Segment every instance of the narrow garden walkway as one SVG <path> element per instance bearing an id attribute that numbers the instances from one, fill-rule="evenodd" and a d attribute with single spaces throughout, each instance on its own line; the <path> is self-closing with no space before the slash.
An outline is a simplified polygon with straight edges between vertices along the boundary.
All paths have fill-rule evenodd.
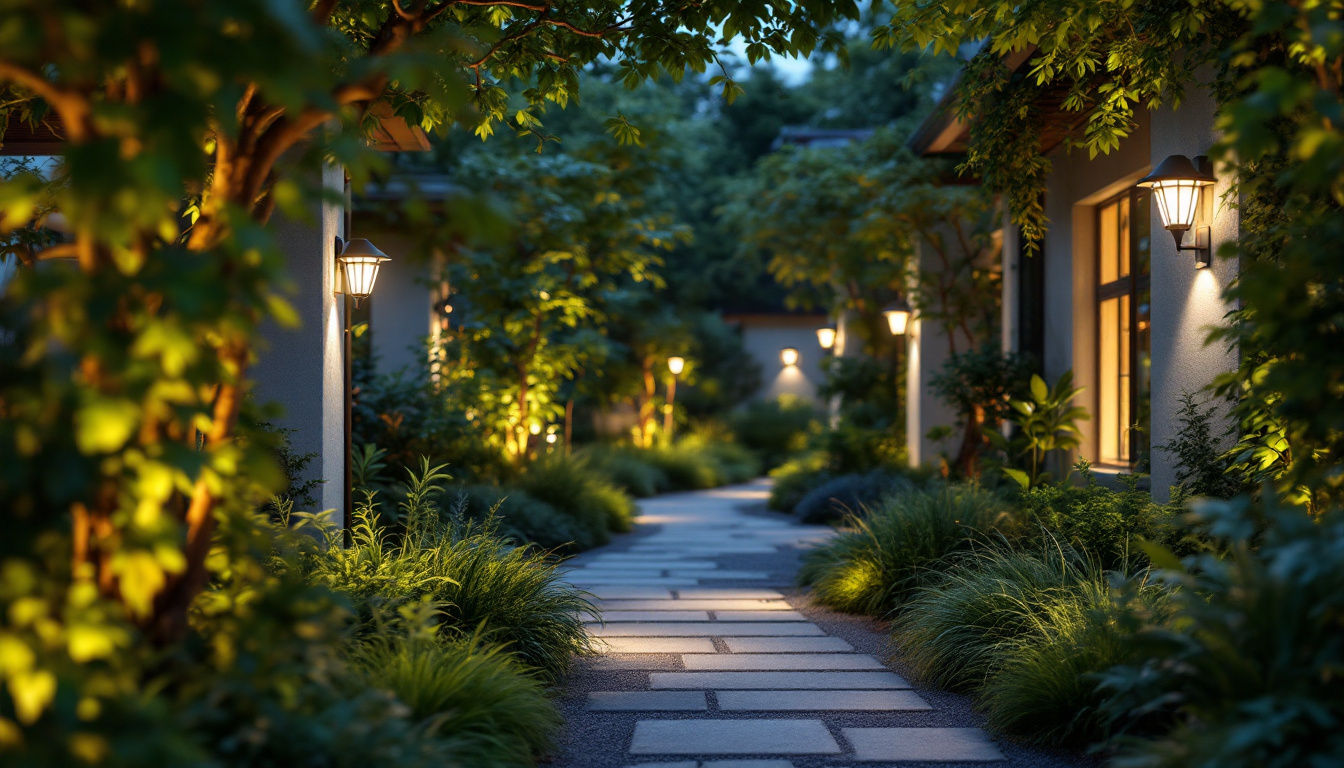
<path id="1" fill-rule="evenodd" d="M 671 495 L 644 501 L 639 532 L 612 546 L 573 559 L 569 580 L 598 597 L 606 623 L 589 627 L 603 655 L 581 661 L 563 703 L 569 725 L 554 764 L 567 768 L 807 768 L 867 763 L 907 765 L 992 762 L 1012 766 L 1060 766 L 1092 763 L 994 741 L 979 726 L 964 697 L 917 690 L 884 663 L 883 639 L 875 622 L 816 609 L 792 590 L 800 551 L 833 534 L 830 528 L 799 526 L 782 517 L 749 510 L 762 505 L 769 486 L 761 483 L 703 492 Z"/>

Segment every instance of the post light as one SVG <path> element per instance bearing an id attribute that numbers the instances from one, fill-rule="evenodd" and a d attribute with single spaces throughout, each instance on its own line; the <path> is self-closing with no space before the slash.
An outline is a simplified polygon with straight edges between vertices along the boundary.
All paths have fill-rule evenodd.
<path id="1" fill-rule="evenodd" d="M 1196 268 L 1207 268 L 1211 260 L 1211 226 L 1205 225 L 1195 228 L 1195 243 L 1189 246 L 1183 244 L 1184 234 L 1193 228 L 1199 212 L 1203 188 L 1217 183 L 1206 156 L 1198 156 L 1194 160 L 1182 155 L 1172 155 L 1163 160 L 1150 174 L 1137 182 L 1137 186 L 1150 188 L 1158 208 L 1163 227 L 1172 233 L 1178 251 L 1195 251 Z"/>
<path id="2" fill-rule="evenodd" d="M 380 266 L 391 259 L 365 238 L 345 240 L 335 237 L 334 250 L 341 277 L 340 283 L 335 293 L 354 300 L 354 309 L 360 308 L 362 301 L 372 294 Z M 344 309 L 343 353 L 344 393 L 344 525 L 349 526 L 353 513 L 353 473 L 352 464 L 353 442 L 352 434 L 353 414 L 353 386 L 352 312 L 347 303 Z M 346 232 L 349 232 L 349 207 L 346 208 Z"/>
<path id="3" fill-rule="evenodd" d="M 907 331 L 908 322 L 911 314 L 911 308 L 908 302 L 903 298 L 899 298 L 885 307 L 883 313 L 888 322 L 890 330 L 893 335 L 904 335 Z"/>
<path id="4" fill-rule="evenodd" d="M 788 347 L 781 349 L 780 357 L 781 363 L 786 367 L 793 367 L 798 364 L 800 356 L 797 348 Z"/>
<path id="5" fill-rule="evenodd" d="M 832 349 L 835 343 L 837 332 L 835 325 L 828 325 L 828 326 L 816 329 L 819 344 L 822 349 L 828 350 Z"/>
<path id="6" fill-rule="evenodd" d="M 668 367 L 671 374 L 667 382 L 666 395 L 666 401 L 663 408 L 664 418 L 664 438 L 670 446 L 672 440 L 674 428 L 674 406 L 677 378 L 684 370 L 686 360 L 679 356 L 668 357 Z"/>
<path id="7" fill-rule="evenodd" d="M 367 239 L 359 238 L 346 241 L 340 250 L 337 260 L 341 268 L 343 280 L 341 289 L 337 293 L 346 293 L 354 299 L 356 310 L 360 307 L 362 301 L 372 294 L 381 264 L 391 260 Z"/>

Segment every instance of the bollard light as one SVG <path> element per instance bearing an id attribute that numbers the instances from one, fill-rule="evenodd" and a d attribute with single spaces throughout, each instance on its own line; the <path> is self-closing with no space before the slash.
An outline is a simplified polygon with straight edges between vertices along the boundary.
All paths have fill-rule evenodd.
<path id="1" fill-rule="evenodd" d="M 1207 225 L 1198 227 L 1195 232 L 1195 244 L 1188 246 L 1183 244 L 1185 233 L 1194 227 L 1199 211 L 1203 188 L 1216 184 L 1216 177 L 1212 174 L 1207 157 L 1200 156 L 1192 160 L 1182 154 L 1166 157 L 1149 175 L 1137 182 L 1137 186 L 1151 189 L 1163 227 L 1173 234 L 1178 251 L 1196 251 L 1196 269 L 1209 266 L 1211 259 L 1211 227 Z"/>
<path id="2" fill-rule="evenodd" d="M 788 347 L 781 349 L 780 358 L 781 362 L 786 368 L 795 366 L 798 364 L 800 356 L 797 348 Z"/>
<path id="3" fill-rule="evenodd" d="M 904 335 L 907 331 L 908 322 L 911 314 L 911 308 L 908 302 L 903 298 L 899 298 L 885 307 L 883 313 L 888 322 L 890 331 L 893 335 Z"/>
<path id="4" fill-rule="evenodd" d="M 816 330 L 819 344 L 823 349 L 828 350 L 832 349 L 835 343 L 837 332 L 836 326 L 830 325 Z"/>
<path id="5" fill-rule="evenodd" d="M 359 308 L 363 300 L 369 297 L 373 291 L 381 264 L 391 260 L 367 239 L 360 238 L 346 241 L 340 249 L 337 258 L 342 274 L 342 287 L 336 293 L 346 293 L 354 299 L 355 309 Z"/>

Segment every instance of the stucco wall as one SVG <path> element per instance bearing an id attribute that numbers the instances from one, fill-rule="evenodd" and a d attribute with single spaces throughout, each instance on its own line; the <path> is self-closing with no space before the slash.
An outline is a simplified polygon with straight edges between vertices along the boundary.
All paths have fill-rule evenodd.
<path id="1" fill-rule="evenodd" d="M 260 402 L 276 402 L 284 411 L 277 425 L 297 430 L 289 439 L 296 454 L 317 453 L 309 468 L 309 476 L 325 480 L 317 495 L 321 509 L 337 509 L 337 522 L 343 521 L 344 422 L 343 313 L 335 291 L 335 238 L 342 234 L 343 211 L 339 205 L 322 204 L 314 209 L 311 221 L 294 221 L 277 216 L 270 226 L 287 260 L 288 273 L 297 291 L 290 299 L 302 323 L 298 330 L 265 325 L 262 330 L 263 345 L 251 373 L 253 397 Z M 345 177 L 340 167 L 325 167 L 322 172 L 323 185 L 340 193 Z"/>
<path id="2" fill-rule="evenodd" d="M 425 281 L 430 272 L 427 260 L 413 249 L 411 237 L 382 228 L 364 225 L 357 219 L 352 226 L 354 236 L 367 238 L 392 259 L 381 267 L 374 293 L 369 300 L 371 342 L 377 361 L 377 370 L 384 374 L 420 365 L 425 353 L 424 340 L 431 332 L 432 298 L 430 288 Z"/>
<path id="3" fill-rule="evenodd" d="M 1183 392 L 1200 392 L 1217 374 L 1233 369 L 1237 363 L 1236 354 L 1221 343 L 1205 346 L 1208 329 L 1223 322 L 1224 315 L 1231 307 L 1222 300 L 1223 291 L 1238 272 L 1238 261 L 1215 258 L 1209 269 L 1195 269 L 1193 251 L 1177 252 L 1172 235 L 1163 229 L 1155 210 L 1152 219 L 1152 445 L 1159 446 L 1170 441 L 1180 429 L 1176 416 Z M 1214 126 L 1215 102 L 1207 90 L 1190 91 L 1179 110 L 1167 108 L 1154 112 L 1150 160 L 1154 166 L 1173 153 L 1194 157 L 1208 152 L 1216 137 Z M 1223 200 L 1235 177 L 1231 170 L 1220 167 L 1214 194 L 1203 194 L 1203 209 L 1197 224 L 1211 224 L 1214 254 L 1221 244 L 1238 239 L 1239 215 L 1232 200 Z M 1156 500 L 1167 500 L 1170 485 L 1175 482 L 1175 468 L 1168 452 L 1153 450 L 1151 486 Z M 1188 234 L 1187 243 L 1193 243 L 1194 234 Z"/>
<path id="4" fill-rule="evenodd" d="M 824 380 L 820 362 L 827 353 L 820 348 L 815 330 L 826 322 L 821 316 L 761 316 L 736 318 L 743 328 L 743 339 L 746 350 L 761 366 L 762 384 L 755 397 L 759 399 L 773 399 L 786 394 L 809 400 L 816 400 L 816 386 Z M 797 366 L 785 368 L 780 361 L 781 349 L 791 346 L 799 351 L 800 358 Z"/>
<path id="5" fill-rule="evenodd" d="M 1151 121 L 1146 111 L 1136 114 L 1138 125 L 1131 135 L 1113 152 L 1090 159 L 1084 150 L 1059 149 L 1051 154 L 1052 168 L 1047 184 L 1045 209 L 1050 225 L 1040 253 L 1022 258 L 1045 258 L 1044 293 L 1046 305 L 1044 314 L 1045 358 L 1042 362 L 1045 376 L 1051 384 L 1066 371 L 1073 370 L 1075 384 L 1084 388 L 1075 402 L 1094 414 L 1097 410 L 1097 253 L 1094 206 L 1132 187 L 1150 168 Z M 1090 420 L 1080 424 L 1084 436 L 1079 454 L 1092 460 L 1099 454 L 1095 423 Z M 1065 459 L 1072 465 L 1077 456 Z"/>

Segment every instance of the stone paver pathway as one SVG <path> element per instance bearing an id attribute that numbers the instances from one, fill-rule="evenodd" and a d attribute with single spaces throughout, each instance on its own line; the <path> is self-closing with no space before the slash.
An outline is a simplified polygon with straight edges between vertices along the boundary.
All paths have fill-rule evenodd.
<path id="1" fill-rule="evenodd" d="M 606 621 L 589 627 L 604 656 L 585 663 L 613 673 L 601 679 L 607 690 L 586 690 L 580 727 L 589 729 L 587 736 L 571 736 L 560 765 L 672 768 L 787 768 L 878 763 L 936 763 L 1004 760 L 1002 753 L 986 733 L 976 727 L 892 727 L 895 713 L 927 713 L 935 709 L 896 673 L 804 617 L 782 592 L 793 582 L 792 561 L 784 560 L 786 570 L 770 570 L 771 555 L 826 539 L 832 530 L 741 512 L 742 505 L 764 500 L 765 484 L 645 500 L 641 526 L 659 526 L 654 534 L 636 538 L 622 552 L 592 552 L 574 560 L 568 578 L 597 597 Z M 848 727 L 853 722 L 872 722 L 875 727 Z M 620 750 L 619 754 L 591 754 L 595 750 Z"/>

